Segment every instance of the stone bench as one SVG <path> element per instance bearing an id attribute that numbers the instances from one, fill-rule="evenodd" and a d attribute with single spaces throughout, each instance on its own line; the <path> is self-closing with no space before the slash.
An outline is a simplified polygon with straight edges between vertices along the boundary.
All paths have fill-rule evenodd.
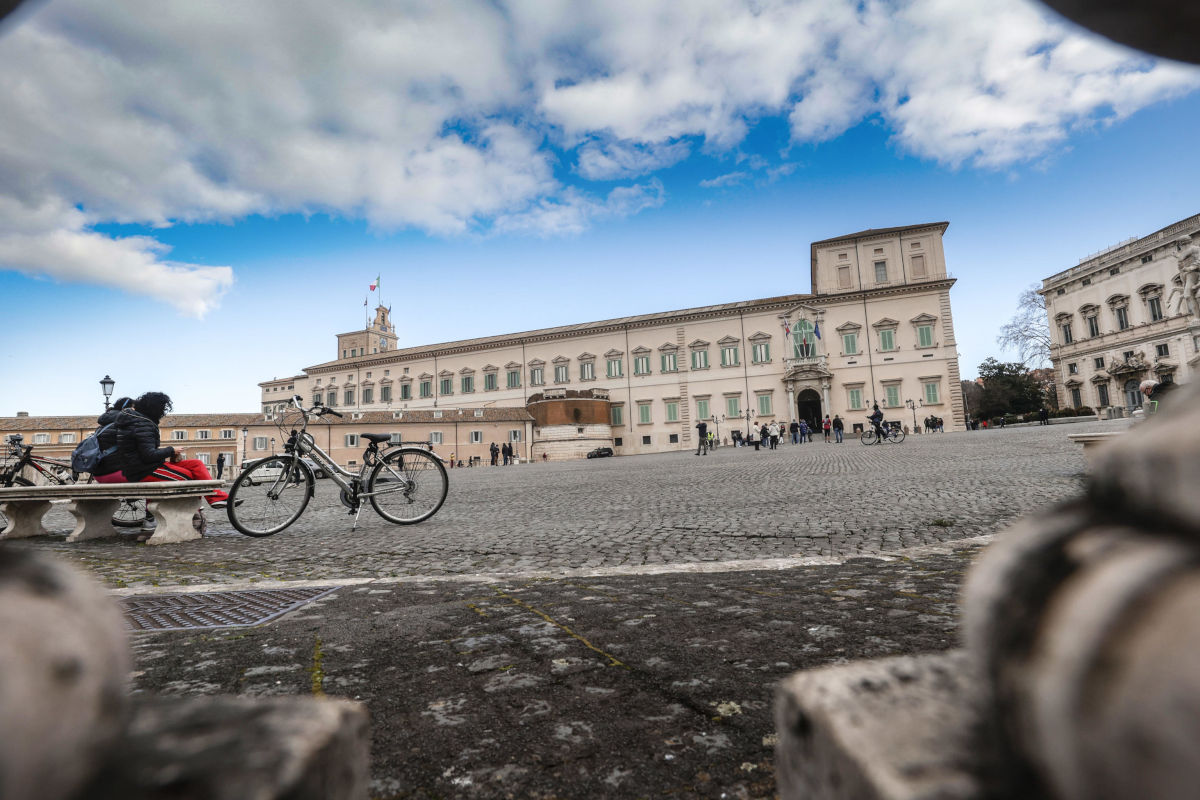
<path id="1" fill-rule="evenodd" d="M 1085 458 L 1090 466 L 1101 446 L 1122 435 L 1124 431 L 1109 431 L 1107 432 L 1096 432 L 1077 434 L 1069 434 L 1067 439 L 1082 446 Z"/>
<path id="2" fill-rule="evenodd" d="M 66 500 L 77 523 L 66 541 L 75 542 L 116 535 L 111 520 L 122 498 L 145 498 L 158 526 L 146 544 L 154 545 L 181 542 L 200 538 L 202 534 L 193 526 L 193 517 L 204 505 L 203 497 L 224 485 L 220 480 L 124 484 L 86 484 L 0 488 L 0 508 L 9 519 L 9 524 L 0 534 L 0 539 L 14 539 L 48 534 L 41 521 L 53 500 Z"/>

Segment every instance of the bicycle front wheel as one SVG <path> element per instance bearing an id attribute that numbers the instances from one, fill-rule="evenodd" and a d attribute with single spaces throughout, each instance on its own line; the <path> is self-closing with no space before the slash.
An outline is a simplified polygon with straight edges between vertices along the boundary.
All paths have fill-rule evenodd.
<path id="1" fill-rule="evenodd" d="M 118 508 L 112 517 L 112 525 L 119 527 L 141 527 L 147 516 L 146 503 L 144 499 L 131 499 L 127 498 L 121 500 Z"/>
<path id="2" fill-rule="evenodd" d="M 865 445 L 871 445 L 875 444 L 877 440 L 877 436 L 874 430 L 865 430 L 860 437 L 860 441 Z"/>
<path id="3" fill-rule="evenodd" d="M 304 511 L 313 492 L 313 480 L 310 473 L 299 460 L 288 456 L 277 456 L 262 459 L 252 464 L 234 480 L 229 496 L 227 511 L 230 522 L 236 530 L 248 536 L 261 537 L 278 533 L 294 523 Z"/>
<path id="4" fill-rule="evenodd" d="M 372 505 L 379 515 L 390 522 L 403 525 L 419 523 L 433 516 L 442 506 L 448 493 L 448 475 L 440 460 L 427 451 L 417 448 L 403 448 L 398 452 L 390 454 L 375 467 L 368 479 L 367 490 Z"/>
<path id="5" fill-rule="evenodd" d="M 906 435 L 903 430 L 894 430 L 888 434 L 888 440 L 893 443 L 900 443 L 904 441 Z"/>

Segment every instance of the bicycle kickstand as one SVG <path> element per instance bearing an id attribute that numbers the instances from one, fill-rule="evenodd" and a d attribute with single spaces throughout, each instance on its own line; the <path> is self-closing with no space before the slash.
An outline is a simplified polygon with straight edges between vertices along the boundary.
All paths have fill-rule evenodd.
<path id="1" fill-rule="evenodd" d="M 362 505 L 360 504 L 354 512 L 354 520 L 352 526 L 352 532 L 356 532 L 358 520 L 362 510 Z"/>

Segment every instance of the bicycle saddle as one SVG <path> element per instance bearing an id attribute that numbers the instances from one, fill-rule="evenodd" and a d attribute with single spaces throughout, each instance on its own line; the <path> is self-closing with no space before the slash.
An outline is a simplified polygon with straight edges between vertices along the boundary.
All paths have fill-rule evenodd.
<path id="1" fill-rule="evenodd" d="M 378 443 L 389 441 L 391 437 L 390 434 L 370 433 L 361 433 L 360 436 L 365 439 L 371 442 Z"/>

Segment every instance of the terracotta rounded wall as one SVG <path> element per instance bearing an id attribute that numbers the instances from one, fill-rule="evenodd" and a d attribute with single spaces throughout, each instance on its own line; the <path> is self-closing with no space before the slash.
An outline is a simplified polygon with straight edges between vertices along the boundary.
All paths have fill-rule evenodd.
<path id="1" fill-rule="evenodd" d="M 581 425 L 610 423 L 610 402 L 605 400 L 574 398 L 537 401 L 530 404 L 526 408 L 534 419 L 534 425 L 540 427 L 577 424 Z"/>

